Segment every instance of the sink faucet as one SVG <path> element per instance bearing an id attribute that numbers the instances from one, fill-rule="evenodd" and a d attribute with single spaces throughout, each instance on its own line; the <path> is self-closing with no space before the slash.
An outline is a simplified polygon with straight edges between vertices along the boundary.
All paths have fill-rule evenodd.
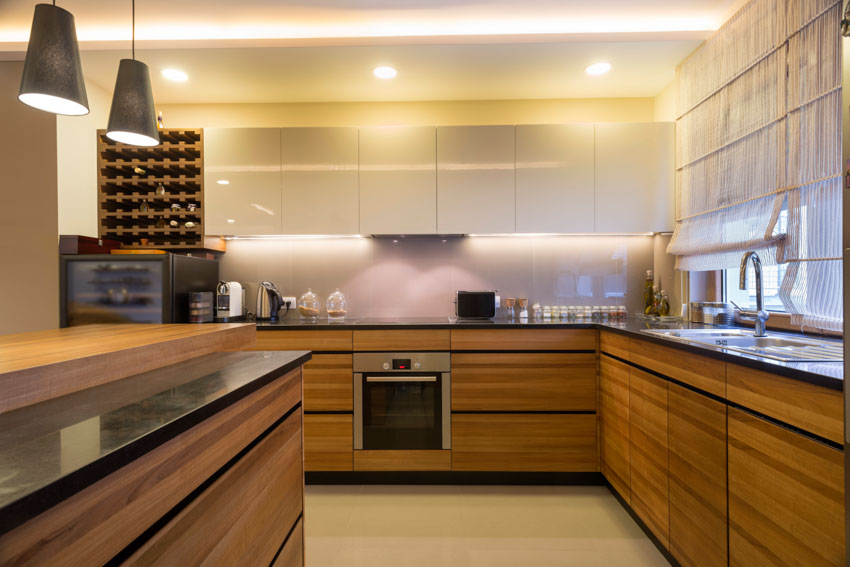
<path id="1" fill-rule="evenodd" d="M 766 322 L 769 317 L 769 313 L 765 311 L 763 307 L 762 264 L 758 255 L 753 250 L 745 253 L 741 261 L 740 268 L 739 289 L 743 290 L 747 290 L 747 273 L 748 263 L 751 258 L 755 271 L 756 293 L 756 312 L 741 310 L 741 315 L 748 320 L 754 320 L 755 324 L 755 337 L 766 337 Z"/>

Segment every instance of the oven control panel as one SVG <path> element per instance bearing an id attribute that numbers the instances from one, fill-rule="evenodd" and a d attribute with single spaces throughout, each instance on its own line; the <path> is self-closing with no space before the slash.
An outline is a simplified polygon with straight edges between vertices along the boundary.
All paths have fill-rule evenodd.
<path id="1" fill-rule="evenodd" d="M 413 352 L 411 353 L 354 353 L 354 372 L 383 372 L 387 371 L 428 372 L 450 372 L 450 354 L 441 352 Z"/>

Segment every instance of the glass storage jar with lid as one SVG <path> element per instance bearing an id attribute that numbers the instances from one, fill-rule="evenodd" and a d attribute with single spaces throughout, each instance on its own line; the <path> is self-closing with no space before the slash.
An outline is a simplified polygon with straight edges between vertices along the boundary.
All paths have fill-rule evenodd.
<path id="1" fill-rule="evenodd" d="M 318 317 L 320 307 L 318 297 L 309 287 L 306 292 L 300 296 L 297 305 L 302 320 L 315 321 Z"/>
<path id="2" fill-rule="evenodd" d="M 337 288 L 328 298 L 326 302 L 326 308 L 329 321 L 335 321 L 343 320 L 347 312 L 346 305 L 346 296 Z"/>

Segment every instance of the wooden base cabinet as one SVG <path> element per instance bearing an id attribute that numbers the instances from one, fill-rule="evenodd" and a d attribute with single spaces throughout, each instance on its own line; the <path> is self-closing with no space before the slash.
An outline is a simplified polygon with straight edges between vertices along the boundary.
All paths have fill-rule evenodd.
<path id="1" fill-rule="evenodd" d="M 667 381 L 631 367 L 630 372 L 630 480 L 631 493 L 630 505 L 663 545 L 669 547 L 668 445 L 668 394 Z"/>
<path id="2" fill-rule="evenodd" d="M 726 567 L 728 558 L 727 533 L 727 482 L 726 405 L 670 382 L 668 389 L 669 462 L 670 551 L 683 567 Z"/>
<path id="3" fill-rule="evenodd" d="M 349 414 L 305 414 L 304 422 L 305 471 L 353 471 L 353 416 Z"/>
<path id="4" fill-rule="evenodd" d="M 210 564 L 215 565 L 267 565 L 271 563 L 286 535 L 298 520 L 303 504 L 303 473 L 301 463 L 301 411 L 297 410 L 154 535 L 122 565 L 127 566 Z"/>
<path id="5" fill-rule="evenodd" d="M 469 471 L 579 472 L 597 471 L 596 414 L 452 414 L 452 470 Z"/>
<path id="6" fill-rule="evenodd" d="M 742 411 L 730 407 L 728 419 L 729 529 L 729 564 L 734 567 L 787 566 L 813 567 L 845 565 L 844 461 L 842 452 Z"/>
<path id="7" fill-rule="evenodd" d="M 602 473 L 625 501 L 630 503 L 630 429 L 629 406 L 629 368 L 626 364 L 602 355 L 600 362 L 600 427 L 601 441 L 600 445 Z"/>

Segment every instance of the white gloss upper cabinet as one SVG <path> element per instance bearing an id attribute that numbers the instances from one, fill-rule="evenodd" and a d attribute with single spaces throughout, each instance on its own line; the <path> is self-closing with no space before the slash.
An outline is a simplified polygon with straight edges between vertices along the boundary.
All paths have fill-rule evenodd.
<path id="1" fill-rule="evenodd" d="M 513 233 L 515 229 L 515 126 L 448 126 L 437 128 L 437 231 L 442 234 L 499 233 Z"/>
<path id="2" fill-rule="evenodd" d="M 564 124 L 560 125 L 517 125 L 516 130 L 516 233 L 590 233 L 594 231 L 594 124 Z"/>
<path id="3" fill-rule="evenodd" d="M 673 230 L 674 218 L 675 150 L 675 124 L 670 122 L 648 123 L 613 123 L 597 124 L 595 134 L 595 231 L 604 233 L 665 232 Z"/>
<path id="4" fill-rule="evenodd" d="M 205 234 L 224 235 L 246 235 L 281 234 L 281 187 L 280 128 L 205 128 L 204 133 L 204 202 Z"/>
<path id="5" fill-rule="evenodd" d="M 359 179 L 360 233 L 367 234 L 435 234 L 437 229 L 436 168 L 436 127 L 393 126 L 389 127 L 365 127 L 359 129 Z"/>
<path id="6" fill-rule="evenodd" d="M 356 128 L 285 128 L 281 131 L 281 149 L 283 202 L 288 205 L 283 217 L 283 234 L 359 234 L 358 195 L 358 132 Z"/>

